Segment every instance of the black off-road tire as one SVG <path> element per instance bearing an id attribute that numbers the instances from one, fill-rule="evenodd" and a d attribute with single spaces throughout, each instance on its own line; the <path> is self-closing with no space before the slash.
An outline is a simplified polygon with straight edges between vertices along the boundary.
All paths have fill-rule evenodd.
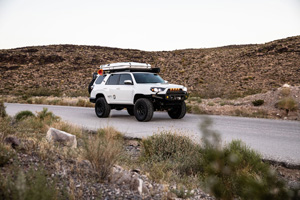
<path id="1" fill-rule="evenodd" d="M 153 110 L 154 112 L 153 104 L 149 99 L 145 98 L 141 98 L 137 100 L 134 106 L 134 114 L 137 120 L 141 122 L 146 122 L 151 120 L 153 116 Z"/>
<path id="2" fill-rule="evenodd" d="M 134 116 L 134 108 L 127 108 L 127 111 L 130 116 Z"/>
<path id="3" fill-rule="evenodd" d="M 184 117 L 186 113 L 186 105 L 184 101 L 180 104 L 181 105 L 175 106 L 170 110 L 168 111 L 168 115 L 173 119 L 180 119 Z"/>
<path id="4" fill-rule="evenodd" d="M 109 116 L 111 109 L 110 105 L 108 105 L 105 99 L 106 98 L 101 97 L 97 99 L 95 105 L 95 111 L 96 115 L 100 118 L 107 118 Z"/>

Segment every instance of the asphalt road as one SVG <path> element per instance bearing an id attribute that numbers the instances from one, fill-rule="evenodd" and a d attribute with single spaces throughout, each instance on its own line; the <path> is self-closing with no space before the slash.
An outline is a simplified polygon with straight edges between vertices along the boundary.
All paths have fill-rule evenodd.
<path id="1" fill-rule="evenodd" d="M 300 122 L 294 121 L 274 120 L 264 119 L 246 118 L 222 116 L 213 116 L 188 114 L 182 119 L 178 120 L 170 119 L 166 112 L 155 112 L 153 118 L 150 122 L 138 122 L 133 116 L 129 116 L 125 110 L 121 111 L 112 110 L 109 118 L 101 119 L 96 116 L 93 108 L 72 107 L 64 106 L 32 105 L 34 104 L 16 104 L 6 103 L 6 110 L 9 115 L 13 116 L 18 112 L 24 110 L 29 110 L 33 112 L 40 111 L 46 107 L 56 115 L 61 117 L 63 120 L 94 130 L 108 126 L 113 126 L 127 136 L 141 138 L 146 137 L 161 131 L 171 131 L 189 135 L 189 136 L 199 143 L 202 133 L 199 126 L 203 121 L 205 117 L 210 117 L 213 121 L 212 129 L 218 132 L 221 136 L 223 143 L 227 143 L 234 139 L 239 139 L 260 153 L 264 158 L 292 164 L 300 165 Z"/>

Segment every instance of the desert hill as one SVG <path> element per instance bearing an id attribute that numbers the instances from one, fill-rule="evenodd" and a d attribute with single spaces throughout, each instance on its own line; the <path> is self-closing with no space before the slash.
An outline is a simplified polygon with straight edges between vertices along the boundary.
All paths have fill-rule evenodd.
<path id="1" fill-rule="evenodd" d="M 39 46 L 19 48 L 6 50 L 0 50 L 0 94 L 21 94 L 25 91 L 40 89 L 64 93 L 74 91 L 85 91 L 92 77 L 92 73 L 96 71 L 99 65 L 116 62 L 145 62 L 150 64 L 155 67 L 160 67 L 161 71 L 160 75 L 166 80 L 172 83 L 182 84 L 188 87 L 190 92 L 196 93 L 203 97 L 207 97 L 211 98 L 216 97 L 233 98 L 261 92 L 265 92 L 281 86 L 285 83 L 293 85 L 300 85 L 300 35 L 263 44 L 247 45 L 234 45 L 216 48 L 196 49 L 189 49 L 169 51 L 160 51 L 152 52 L 128 49 L 124 49 L 94 46 L 60 45 Z"/>

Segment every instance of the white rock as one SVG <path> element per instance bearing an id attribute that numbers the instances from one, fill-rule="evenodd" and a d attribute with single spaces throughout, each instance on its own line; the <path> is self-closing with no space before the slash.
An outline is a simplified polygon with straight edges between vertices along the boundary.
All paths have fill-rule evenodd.
<path id="1" fill-rule="evenodd" d="M 73 148 L 77 148 L 77 143 L 76 136 L 66 132 L 53 128 L 49 128 L 49 129 L 46 136 L 47 140 L 53 142 L 61 142 Z"/>
<path id="2" fill-rule="evenodd" d="M 288 84 L 285 84 L 281 87 L 285 88 L 289 88 L 292 87 Z"/>

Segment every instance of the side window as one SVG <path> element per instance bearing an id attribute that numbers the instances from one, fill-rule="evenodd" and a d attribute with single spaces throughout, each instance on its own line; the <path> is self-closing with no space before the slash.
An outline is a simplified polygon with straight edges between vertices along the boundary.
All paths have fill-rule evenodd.
<path id="1" fill-rule="evenodd" d="M 101 76 L 98 76 L 98 77 L 95 82 L 95 84 L 101 84 L 103 80 L 105 77 L 105 75 Z"/>
<path id="2" fill-rule="evenodd" d="M 110 76 L 106 84 L 107 85 L 118 85 L 120 75 L 118 74 L 114 74 L 110 75 Z"/>
<path id="3" fill-rule="evenodd" d="M 131 80 L 132 82 L 132 78 L 130 74 L 121 74 L 120 76 L 119 85 L 124 85 L 124 81 L 127 80 Z"/>

